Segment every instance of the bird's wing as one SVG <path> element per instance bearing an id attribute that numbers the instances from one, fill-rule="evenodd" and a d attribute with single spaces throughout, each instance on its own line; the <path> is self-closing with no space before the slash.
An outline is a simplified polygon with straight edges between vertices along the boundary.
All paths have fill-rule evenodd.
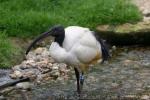
<path id="1" fill-rule="evenodd" d="M 80 62 L 84 63 L 88 63 L 92 62 L 92 60 L 96 59 L 100 59 L 101 57 L 101 53 L 102 55 L 101 51 L 101 47 L 99 43 L 93 35 L 89 32 L 88 32 L 78 41 L 80 42 L 78 42 L 73 46 L 72 51 L 76 56 Z"/>
<path id="2" fill-rule="evenodd" d="M 52 42 L 52 43 L 49 49 L 50 53 L 51 56 L 58 62 L 65 62 L 65 60 L 68 54 L 64 48 L 60 47 L 58 43 L 56 42 Z"/>
<path id="3" fill-rule="evenodd" d="M 77 26 L 70 26 L 66 28 L 65 29 L 65 38 L 63 44 L 63 48 L 64 48 L 68 51 L 70 51 L 73 46 L 78 42 L 79 42 L 81 38 L 82 38 L 85 33 L 86 35 L 87 30 L 88 31 L 90 30 L 87 28 L 85 28 Z"/>

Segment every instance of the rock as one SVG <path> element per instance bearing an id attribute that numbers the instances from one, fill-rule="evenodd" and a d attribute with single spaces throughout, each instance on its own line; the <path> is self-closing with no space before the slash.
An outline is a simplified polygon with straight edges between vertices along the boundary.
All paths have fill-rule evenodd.
<path id="1" fill-rule="evenodd" d="M 32 70 L 28 70 L 30 71 L 24 72 L 23 77 L 28 77 L 33 80 L 34 79 L 37 77 L 36 73 Z"/>
<path id="2" fill-rule="evenodd" d="M 40 82 L 45 80 L 46 79 L 50 78 L 50 75 L 48 74 L 41 74 L 37 76 L 37 82 Z"/>
<path id="3" fill-rule="evenodd" d="M 20 65 L 17 65 L 12 68 L 13 71 L 17 70 L 21 70 L 20 67 Z"/>
<path id="4" fill-rule="evenodd" d="M 36 63 L 38 67 L 40 67 L 47 68 L 48 64 L 48 60 L 46 59 L 44 59 L 44 60 Z"/>
<path id="5" fill-rule="evenodd" d="M 114 88 L 116 88 L 120 85 L 117 83 L 113 83 L 110 85 Z"/>
<path id="6" fill-rule="evenodd" d="M 40 72 L 43 74 L 47 73 L 51 71 L 51 69 L 44 69 Z"/>
<path id="7" fill-rule="evenodd" d="M 54 70 L 50 72 L 50 76 L 53 77 L 55 78 L 53 79 L 57 79 L 60 75 L 60 72 L 58 70 Z"/>
<path id="8" fill-rule="evenodd" d="M 59 64 L 59 71 L 65 73 L 66 73 L 67 69 L 67 65 L 63 63 Z"/>
<path id="9" fill-rule="evenodd" d="M 128 60 L 123 61 L 123 64 L 126 68 L 126 66 L 130 66 L 128 65 L 132 63 L 134 62 L 131 60 L 126 59 Z"/>
<path id="10" fill-rule="evenodd" d="M 17 78 L 15 74 L 13 73 L 14 74 L 9 74 L 9 75 L 12 79 L 16 79 Z"/>
<path id="11" fill-rule="evenodd" d="M 129 99 L 133 100 L 137 100 L 137 96 L 135 95 L 127 95 L 123 97 L 125 100 L 131 100 Z"/>
<path id="12" fill-rule="evenodd" d="M 23 82 L 16 84 L 16 88 L 28 90 L 31 89 L 32 85 L 31 83 L 27 82 Z"/>
<path id="13" fill-rule="evenodd" d="M 139 22 L 135 24 L 125 23 L 127 24 L 119 25 L 101 25 L 97 27 L 97 31 L 98 31 L 100 36 L 103 38 L 105 38 L 109 42 L 113 44 L 121 45 L 142 44 L 150 45 L 150 38 L 149 40 L 150 34 L 149 35 L 150 31 L 150 21 L 147 21 L 143 22 Z"/>
<path id="14" fill-rule="evenodd" d="M 43 57 L 49 57 L 50 55 L 49 51 L 45 49 L 41 54 Z"/>
<path id="15" fill-rule="evenodd" d="M 13 78 L 21 78 L 23 76 L 22 72 L 21 72 L 17 70 L 15 70 L 11 75 L 10 73 L 10 77 Z"/>
<path id="16" fill-rule="evenodd" d="M 58 63 L 54 63 L 52 69 L 53 70 L 58 70 L 59 68 L 59 64 Z"/>
<path id="17" fill-rule="evenodd" d="M 34 50 L 34 53 L 39 54 L 40 54 L 47 48 L 38 47 L 38 48 Z"/>
<path id="18" fill-rule="evenodd" d="M 87 81 L 91 82 L 95 82 L 99 80 L 97 78 L 93 76 L 89 76 L 87 80 Z"/>
<path id="19" fill-rule="evenodd" d="M 112 47 L 112 51 L 116 51 L 117 47 L 115 45 L 113 46 Z"/>
<path id="20" fill-rule="evenodd" d="M 50 56 L 49 61 L 50 63 L 54 63 L 56 61 L 51 57 Z"/>
<path id="21" fill-rule="evenodd" d="M 142 95 L 144 96 L 141 96 L 141 100 L 150 100 L 150 96 L 146 95 Z"/>
<path id="22" fill-rule="evenodd" d="M 11 78 L 13 78 L 28 77 L 32 80 L 35 80 L 37 82 L 43 82 L 45 80 L 51 80 L 52 78 L 55 79 L 60 76 L 65 77 L 63 76 L 67 76 L 68 71 L 69 71 L 66 64 L 60 63 L 56 63 L 54 59 L 51 57 L 48 49 L 44 47 L 40 47 L 38 48 L 33 51 L 29 52 L 30 53 L 26 56 L 26 60 L 25 60 L 19 65 L 14 66 L 13 69 L 13 73 L 10 74 Z"/>
<path id="23" fill-rule="evenodd" d="M 52 69 L 53 64 L 52 63 L 48 63 L 47 68 Z"/>
<path id="24" fill-rule="evenodd" d="M 14 87 L 8 87 L 0 91 L 0 94 L 7 94 L 13 90 L 14 90 Z"/>
<path id="25" fill-rule="evenodd" d="M 2 95 L 0 95 L 0 100 L 8 100 Z"/>
<path id="26" fill-rule="evenodd" d="M 143 15 L 146 16 L 148 16 L 150 14 L 150 10 L 146 9 L 143 11 Z"/>

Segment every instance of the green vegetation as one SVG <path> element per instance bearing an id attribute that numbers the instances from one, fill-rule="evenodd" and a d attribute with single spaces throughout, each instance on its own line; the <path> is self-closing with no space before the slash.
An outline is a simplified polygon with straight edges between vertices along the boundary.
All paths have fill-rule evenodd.
<path id="1" fill-rule="evenodd" d="M 133 5 L 127 0 L 76 0 L 0 0 L 0 28 L 3 32 L 4 29 L 9 36 L 30 37 L 34 36 L 46 30 L 53 25 L 57 24 L 61 24 L 65 26 L 74 25 L 78 25 L 93 28 L 97 26 L 99 24 L 118 24 L 128 22 L 134 22 L 140 20 L 141 16 L 137 8 Z"/>
<path id="2" fill-rule="evenodd" d="M 97 25 L 102 24 L 119 24 L 129 22 L 135 22 L 140 20 L 141 19 L 141 15 L 137 8 L 137 7 L 132 4 L 127 0 L 0 0 L 0 44 L 0 66 L 10 66 L 12 63 L 13 51 L 11 44 L 7 40 L 6 33 L 9 37 L 13 36 L 21 38 L 31 38 L 39 34 L 44 31 L 48 30 L 51 26 L 58 24 L 60 24 L 66 26 L 73 25 L 77 25 L 87 27 L 94 29 Z"/>
<path id="3" fill-rule="evenodd" d="M 16 62 L 16 60 L 19 61 L 19 58 L 16 56 L 20 56 L 17 54 L 20 54 L 21 50 L 12 45 L 8 39 L 5 33 L 4 32 L 0 32 L 0 67 L 2 68 L 11 67 L 13 63 L 14 65 Z"/>

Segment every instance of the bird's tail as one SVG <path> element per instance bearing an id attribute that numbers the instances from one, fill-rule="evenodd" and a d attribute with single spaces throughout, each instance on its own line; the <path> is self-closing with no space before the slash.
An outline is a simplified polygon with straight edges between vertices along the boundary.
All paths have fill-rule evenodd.
<path id="1" fill-rule="evenodd" d="M 101 39 L 100 40 L 101 46 L 103 61 L 102 59 L 102 64 L 106 59 L 107 61 L 110 57 L 109 50 L 105 40 Z"/>
<path id="2" fill-rule="evenodd" d="M 102 64 L 106 59 L 107 61 L 109 57 L 110 58 L 109 50 L 108 46 L 106 42 L 107 41 L 102 39 L 98 36 L 100 35 L 97 35 L 94 31 L 93 34 L 99 42 L 101 46 L 102 55 L 103 61 L 102 59 Z"/>

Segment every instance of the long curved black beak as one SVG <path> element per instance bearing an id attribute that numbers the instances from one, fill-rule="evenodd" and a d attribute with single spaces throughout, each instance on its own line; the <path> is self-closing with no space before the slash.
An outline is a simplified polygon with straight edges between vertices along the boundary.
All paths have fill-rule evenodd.
<path id="1" fill-rule="evenodd" d="M 31 49 L 38 41 L 43 39 L 51 35 L 52 32 L 50 31 L 52 30 L 45 32 L 38 36 L 29 46 L 26 51 L 26 56 L 28 54 Z"/>

